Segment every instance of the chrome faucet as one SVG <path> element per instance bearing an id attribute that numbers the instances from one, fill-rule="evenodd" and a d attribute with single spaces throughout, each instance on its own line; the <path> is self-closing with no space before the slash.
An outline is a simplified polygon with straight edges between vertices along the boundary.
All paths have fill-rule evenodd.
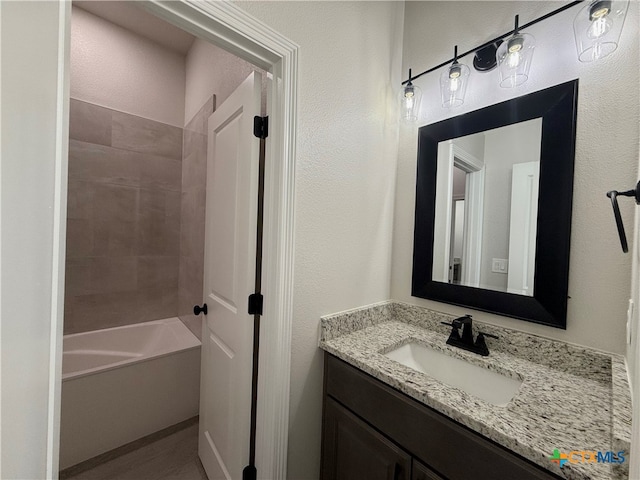
<path id="1" fill-rule="evenodd" d="M 454 319 L 451 323 L 441 322 L 442 324 L 453 327 L 446 343 L 453 346 L 484 356 L 489 356 L 489 351 L 486 344 L 485 337 L 498 338 L 498 336 L 483 332 L 479 332 L 474 342 L 472 327 L 472 315 L 468 315 Z M 462 334 L 461 336 L 459 330 L 462 327 Z"/>

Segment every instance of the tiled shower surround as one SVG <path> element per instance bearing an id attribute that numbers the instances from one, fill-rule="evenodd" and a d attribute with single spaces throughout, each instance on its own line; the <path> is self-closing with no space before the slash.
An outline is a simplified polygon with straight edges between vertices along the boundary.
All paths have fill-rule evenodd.
<path id="1" fill-rule="evenodd" d="M 175 316 L 178 312 L 178 288 L 180 247 L 183 129 L 73 99 L 70 106 L 70 132 L 65 309 L 65 334 L 87 331 Z"/>
<path id="2" fill-rule="evenodd" d="M 204 223 L 206 186 L 207 120 L 215 108 L 215 94 L 201 108 L 183 129 L 77 100 L 71 99 L 70 125 L 65 320 L 64 334 L 69 334 L 177 316 L 200 338 L 202 320 L 192 314 L 193 305 L 202 302 L 204 247 Z"/>
<path id="3" fill-rule="evenodd" d="M 182 173 L 181 228 L 179 274 L 179 317 L 191 330 L 196 336 L 201 337 L 201 317 L 197 317 L 192 313 L 194 305 L 202 302 L 204 266 L 204 241 L 206 186 L 207 138 L 207 127 L 208 119 L 215 109 L 216 96 L 212 95 L 191 120 L 187 122 L 184 131 Z"/>

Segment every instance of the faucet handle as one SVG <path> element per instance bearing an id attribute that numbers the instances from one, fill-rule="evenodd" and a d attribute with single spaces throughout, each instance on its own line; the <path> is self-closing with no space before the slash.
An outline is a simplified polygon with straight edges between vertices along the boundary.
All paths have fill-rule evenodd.
<path id="1" fill-rule="evenodd" d="M 488 347 L 485 340 L 485 337 L 489 337 L 497 339 L 500 338 L 496 335 L 491 334 L 484 332 L 479 332 L 475 340 L 474 344 L 477 353 L 484 356 L 488 356 L 489 352 Z"/>
<path id="2" fill-rule="evenodd" d="M 482 336 L 482 338 L 487 337 L 493 338 L 495 339 L 499 339 L 499 336 L 492 334 L 491 334 L 484 332 L 478 332 L 478 337 Z"/>
<path id="3" fill-rule="evenodd" d="M 452 323 L 445 322 L 441 322 L 441 324 L 452 327 L 452 329 L 449 336 L 449 340 L 458 340 L 460 339 L 460 335 L 459 331 L 460 325 L 456 325 L 455 323 L 451 322 Z"/>

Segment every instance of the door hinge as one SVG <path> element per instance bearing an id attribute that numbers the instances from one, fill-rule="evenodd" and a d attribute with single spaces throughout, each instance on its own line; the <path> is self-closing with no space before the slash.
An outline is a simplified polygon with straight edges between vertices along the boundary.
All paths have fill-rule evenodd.
<path id="1" fill-rule="evenodd" d="M 265 139 L 268 137 L 268 116 L 263 117 L 256 116 L 254 118 L 254 136 L 258 138 Z"/>
<path id="2" fill-rule="evenodd" d="M 249 294 L 248 303 L 248 313 L 251 315 L 263 315 L 263 295 L 259 293 L 255 293 L 250 295 Z"/>

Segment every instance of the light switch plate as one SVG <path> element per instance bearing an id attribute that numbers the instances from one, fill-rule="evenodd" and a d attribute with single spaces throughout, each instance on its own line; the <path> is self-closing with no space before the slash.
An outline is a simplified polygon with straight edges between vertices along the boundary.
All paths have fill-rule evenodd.
<path id="1" fill-rule="evenodd" d="M 508 272 L 508 259 L 504 259 L 494 258 L 492 260 L 492 272 L 494 273 L 498 273 L 507 274 Z"/>

